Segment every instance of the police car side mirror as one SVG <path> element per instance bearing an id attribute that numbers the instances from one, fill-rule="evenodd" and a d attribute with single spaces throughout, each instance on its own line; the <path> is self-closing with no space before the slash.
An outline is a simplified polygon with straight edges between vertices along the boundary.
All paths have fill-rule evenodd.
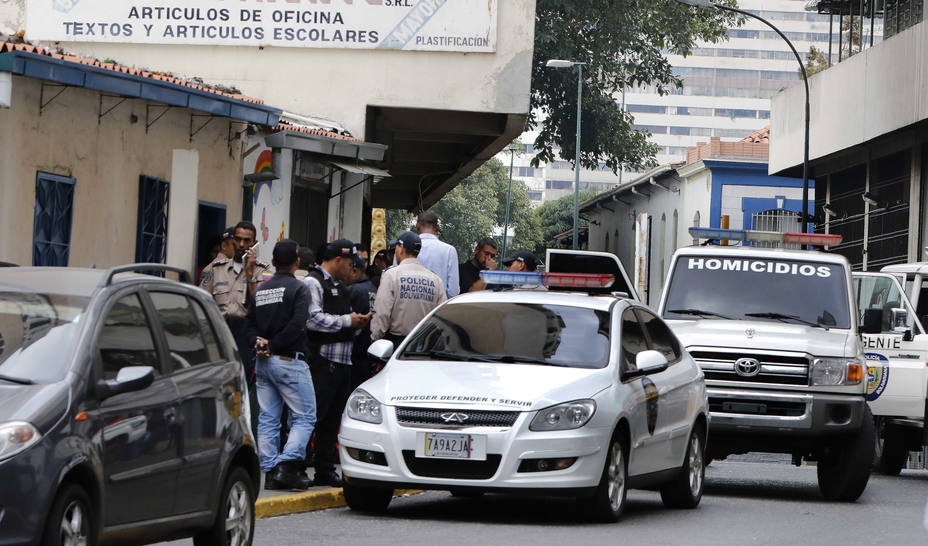
<path id="1" fill-rule="evenodd" d="M 385 339 L 381 339 L 373 342 L 368 349 L 368 355 L 378 361 L 385 362 L 390 358 L 394 350 L 394 344 L 390 341 Z"/>
<path id="2" fill-rule="evenodd" d="M 639 352 L 636 356 L 636 369 L 627 371 L 623 375 L 623 380 L 627 380 L 642 376 L 648 375 L 666 370 L 668 366 L 668 360 L 664 354 L 655 350 L 647 350 Z"/>

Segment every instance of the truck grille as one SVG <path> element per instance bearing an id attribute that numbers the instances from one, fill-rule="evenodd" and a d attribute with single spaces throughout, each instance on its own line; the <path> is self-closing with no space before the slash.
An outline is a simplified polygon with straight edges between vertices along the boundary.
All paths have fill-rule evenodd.
<path id="1" fill-rule="evenodd" d="M 698 350 L 691 350 L 690 354 L 698 362 L 704 373 L 707 380 L 718 380 L 735 381 L 747 383 L 760 383 L 794 385 L 808 385 L 809 365 L 808 356 L 800 355 L 770 354 L 754 352 L 733 352 Z M 745 376 L 737 374 L 735 365 L 738 360 L 743 358 L 749 358 L 756 359 L 760 364 L 760 372 L 753 376 Z"/>
<path id="2" fill-rule="evenodd" d="M 491 479 L 496 472 L 501 460 L 501 454 L 487 454 L 487 459 L 483 461 L 457 460 L 425 458 L 419 458 L 415 456 L 415 451 L 409 450 L 403 450 L 403 455 L 405 463 L 410 472 L 418 476 L 439 478 L 462 479 Z"/>
<path id="3" fill-rule="evenodd" d="M 399 424 L 403 426 L 426 426 L 433 425 L 448 426 L 509 427 L 513 425 L 521 412 L 515 411 L 498 411 L 459 409 L 422 408 L 410 407 L 396 407 L 396 414 Z M 442 416 L 456 414 L 454 419 L 446 420 Z"/>

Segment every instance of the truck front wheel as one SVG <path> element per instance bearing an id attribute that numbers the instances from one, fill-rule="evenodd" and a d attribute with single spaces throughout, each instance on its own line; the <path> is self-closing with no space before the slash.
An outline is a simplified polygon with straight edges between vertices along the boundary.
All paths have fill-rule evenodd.
<path id="1" fill-rule="evenodd" d="M 897 476 L 905 466 L 908 458 L 908 452 L 904 430 L 900 428 L 883 424 L 880 428 L 880 432 L 876 438 L 876 467 L 879 472 L 885 475 Z"/>
<path id="2" fill-rule="evenodd" d="M 827 500 L 847 502 L 853 502 L 862 494 L 869 480 L 875 439 L 875 428 L 870 409 L 866 408 L 861 427 L 857 434 L 835 442 L 825 448 L 818 459 L 817 472 L 820 491 Z"/>

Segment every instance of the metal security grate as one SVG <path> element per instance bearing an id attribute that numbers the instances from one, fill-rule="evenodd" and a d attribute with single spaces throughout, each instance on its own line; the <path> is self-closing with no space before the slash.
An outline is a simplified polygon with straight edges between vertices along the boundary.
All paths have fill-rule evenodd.
<path id="1" fill-rule="evenodd" d="M 487 459 L 483 461 L 457 460 L 424 458 L 415 457 L 415 452 L 410 450 L 403 450 L 404 461 L 409 471 L 418 476 L 439 478 L 462 479 L 489 479 L 493 477 L 497 470 L 501 460 L 501 454 L 487 454 Z"/>
<path id="2" fill-rule="evenodd" d="M 409 426 L 439 425 L 446 426 L 461 426 L 508 427 L 513 425 L 521 412 L 513 411 L 496 411 L 461 409 L 418 408 L 414 407 L 396 407 L 396 413 L 399 424 Z M 453 413 L 453 419 L 446 419 L 441 416 L 451 417 Z"/>
<path id="3" fill-rule="evenodd" d="M 808 356 L 800 355 L 730 352 L 695 350 L 691 350 L 690 354 L 698 362 L 704 373 L 707 380 L 721 380 L 760 383 L 784 384 L 793 385 L 808 385 L 809 361 Z M 738 374 L 735 369 L 735 362 L 742 358 L 752 358 L 758 360 L 760 364 L 760 371 L 756 376 L 746 377 Z"/>

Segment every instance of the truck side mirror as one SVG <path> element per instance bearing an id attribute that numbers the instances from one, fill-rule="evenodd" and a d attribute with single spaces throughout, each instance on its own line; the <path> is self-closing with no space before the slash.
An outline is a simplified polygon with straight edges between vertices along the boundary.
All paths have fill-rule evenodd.
<path id="1" fill-rule="evenodd" d="M 865 309 L 864 312 L 862 324 L 860 326 L 860 333 L 869 334 L 877 334 L 881 332 L 882 320 L 883 313 L 881 309 Z"/>
<path id="2" fill-rule="evenodd" d="M 908 324 L 908 311 L 904 308 L 891 308 L 891 327 L 893 332 L 898 333 L 902 333 L 904 341 L 911 341 L 911 330 Z"/>

